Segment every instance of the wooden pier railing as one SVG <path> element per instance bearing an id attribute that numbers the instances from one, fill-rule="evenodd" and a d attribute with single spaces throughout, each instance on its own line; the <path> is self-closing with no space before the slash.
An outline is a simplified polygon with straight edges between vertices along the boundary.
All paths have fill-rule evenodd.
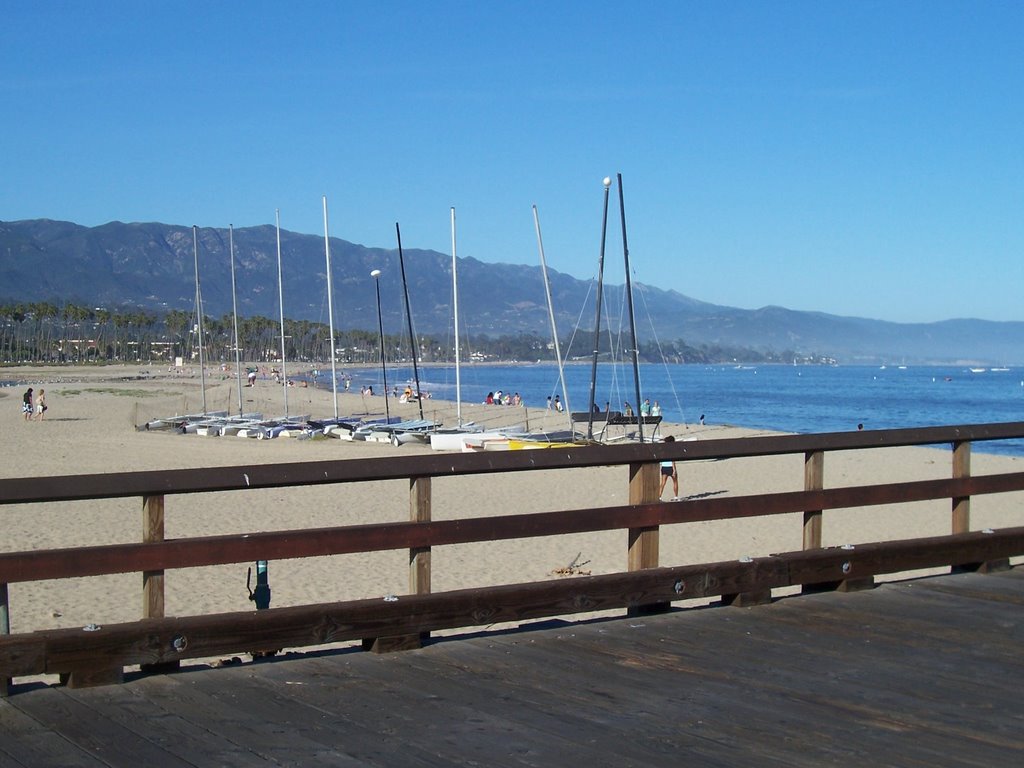
<path id="1" fill-rule="evenodd" d="M 750 604 L 770 599 L 772 590 L 787 587 L 847 589 L 871 586 L 875 575 L 946 566 L 974 569 L 1006 567 L 1010 558 L 1024 554 L 1024 527 L 971 531 L 970 502 L 973 496 L 1024 491 L 1024 471 L 976 476 L 969 471 L 972 442 L 1024 437 L 1024 422 L 915 429 L 758 437 L 687 442 L 602 445 L 522 451 L 400 456 L 301 463 L 33 478 L 0 479 L 0 506 L 90 499 L 136 497 L 142 500 L 143 534 L 139 543 L 0 553 L 0 695 L 7 695 L 15 677 L 57 673 L 71 686 L 119 682 L 127 665 L 156 670 L 170 668 L 187 659 L 237 653 L 258 653 L 359 639 L 376 651 L 414 647 L 431 631 L 611 609 L 640 613 L 663 610 L 673 601 L 718 596 L 727 604 Z M 374 599 L 185 617 L 164 617 L 164 572 L 169 569 L 385 550 L 409 550 L 409 593 L 387 601 Z M 410 517 L 408 522 L 224 535 L 164 540 L 165 497 L 196 493 L 364 482 L 404 478 L 409 481 Z M 430 593 L 432 546 L 611 530 L 628 530 L 628 570 L 624 573 Z M 629 499 L 621 506 L 452 520 L 431 519 L 431 479 L 437 477 L 611 465 L 629 465 Z M 143 614 L 140 620 L 91 630 L 62 629 L 10 634 L 7 584 L 132 572 L 142 574 Z M 724 562 L 665 567 L 659 565 L 659 530 L 663 525 L 795 513 L 804 513 L 802 549 L 782 554 Z M 798 454 L 804 455 L 804 490 L 662 503 L 658 498 L 660 460 L 683 461 Z M 822 549 L 823 511 L 938 499 L 951 500 L 950 535 Z M 825 456 L 828 452 L 936 444 L 953 445 L 949 478 L 835 488 L 823 487 Z"/>

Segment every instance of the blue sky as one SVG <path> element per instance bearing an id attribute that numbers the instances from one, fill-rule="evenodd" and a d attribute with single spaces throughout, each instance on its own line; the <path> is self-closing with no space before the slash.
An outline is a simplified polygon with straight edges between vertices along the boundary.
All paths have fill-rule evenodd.
<path id="1" fill-rule="evenodd" d="M 597 272 L 603 177 L 622 173 L 633 278 L 706 301 L 749 309 L 769 305 L 906 322 L 925 322 L 960 317 L 1024 321 L 1020 300 L 1024 270 L 1024 4 L 1013 2 L 446 2 L 108 2 L 4 3 L 0 43 L 0 221 L 48 217 L 93 226 L 113 220 L 238 227 L 272 223 L 278 208 L 284 229 L 322 235 L 322 195 L 328 196 L 331 235 L 368 246 L 395 248 L 394 223 L 401 223 L 404 247 L 450 252 L 449 208 L 458 210 L 458 254 L 488 262 L 539 263 L 531 206 L 538 205 L 548 266 L 586 280 Z M 622 242 L 615 204 L 608 233 L 608 280 L 622 283 Z"/>

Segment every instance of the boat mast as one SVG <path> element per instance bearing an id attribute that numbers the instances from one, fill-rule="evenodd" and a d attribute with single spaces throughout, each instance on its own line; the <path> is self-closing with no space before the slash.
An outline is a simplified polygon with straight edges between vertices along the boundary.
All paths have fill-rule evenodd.
<path id="1" fill-rule="evenodd" d="M 617 176 L 625 270 L 625 283 L 632 343 L 633 367 L 636 403 L 636 414 L 638 422 L 638 432 L 639 442 L 644 443 L 643 424 L 643 415 L 640 410 L 641 402 L 641 388 L 640 383 L 638 349 L 630 271 L 627 240 L 623 190 L 621 172 Z"/>
<path id="2" fill-rule="evenodd" d="M 456 221 L 455 208 L 451 207 L 450 211 L 451 221 L 452 261 L 453 301 L 455 344 L 455 370 L 456 392 L 456 413 L 458 426 L 462 427 L 461 394 L 459 337 L 460 339 L 458 304 L 457 263 L 456 256 Z"/>
<path id="3" fill-rule="evenodd" d="M 203 408 L 203 414 L 207 413 L 206 391 L 205 384 L 205 370 L 203 352 L 203 328 L 202 305 L 200 287 L 198 263 L 198 253 L 197 226 L 193 225 L 193 235 L 195 270 L 196 300 L 197 316 L 197 325 L 199 348 L 199 365 L 201 373 L 201 384 Z"/>
<path id="4" fill-rule="evenodd" d="M 237 380 L 239 416 L 243 414 L 243 401 L 241 367 L 241 360 L 239 342 L 237 309 L 233 238 L 233 226 L 229 224 L 229 249 L 231 273 L 233 315 L 234 342 Z"/>
<path id="5" fill-rule="evenodd" d="M 424 419 L 417 361 L 417 340 L 414 334 L 411 313 L 404 261 L 399 224 L 396 221 L 396 231 L 405 307 L 411 346 L 416 398 L 419 409 L 420 420 Z"/>
<path id="6" fill-rule="evenodd" d="M 382 372 L 385 408 L 385 424 L 391 424 L 388 400 L 388 391 L 386 369 L 385 348 L 385 344 L 382 320 L 379 280 L 381 273 L 380 269 L 374 269 L 371 273 L 371 277 L 375 280 L 380 346 L 380 355 Z"/>
<path id="7" fill-rule="evenodd" d="M 334 404 L 334 418 L 338 419 L 339 415 L 337 393 L 336 361 L 333 314 L 333 298 L 328 223 L 327 195 L 323 195 L 323 209 L 327 282 L 330 337 L 331 369 L 332 373 L 332 388 Z"/>
<path id="8" fill-rule="evenodd" d="M 280 372 L 283 388 L 283 398 L 284 416 L 288 418 L 287 378 L 285 364 L 286 347 L 285 334 L 285 328 L 283 306 L 283 292 L 282 269 L 280 224 L 280 218 L 279 209 L 275 209 L 277 254 L 278 266 L 279 298 L 281 338 L 281 367 Z"/>
<path id="9" fill-rule="evenodd" d="M 600 327 L 602 304 L 604 259 L 605 253 L 609 196 L 611 180 L 608 176 L 603 179 L 604 193 L 603 215 L 600 245 L 599 268 L 596 295 L 596 311 L 593 359 L 590 383 L 587 439 L 593 439 L 593 422 L 597 368 L 600 344 Z"/>
<path id="10" fill-rule="evenodd" d="M 551 327 L 565 411 L 569 420 L 570 428 L 572 430 L 572 416 L 564 374 L 563 364 L 558 335 L 552 298 L 548 275 L 537 206 L 533 205 L 532 207 L 539 252 Z"/>

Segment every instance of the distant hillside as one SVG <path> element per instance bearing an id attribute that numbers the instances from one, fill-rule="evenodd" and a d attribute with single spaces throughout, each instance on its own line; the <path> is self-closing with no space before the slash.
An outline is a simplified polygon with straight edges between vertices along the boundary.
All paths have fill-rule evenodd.
<path id="1" fill-rule="evenodd" d="M 1024 323 L 955 320 L 926 324 L 903 324 L 770 307 L 746 310 L 715 305 L 652 286 L 634 284 L 640 337 L 650 340 L 652 326 L 661 343 L 681 339 L 691 346 L 716 345 L 833 356 L 843 363 L 906 362 L 945 362 L 1011 365 L 1024 363 Z M 0 301 L 54 301 L 113 307 L 134 306 L 161 311 L 194 309 L 194 259 L 191 227 L 153 223 L 111 223 L 92 228 L 47 219 L 0 223 Z M 473 258 L 458 259 L 460 322 L 466 333 L 496 335 L 530 332 L 546 337 L 551 333 L 540 266 L 487 264 Z M 372 270 L 379 270 L 385 330 L 397 332 L 404 320 L 398 250 L 372 248 L 331 238 L 335 327 L 375 330 L 377 319 Z M 323 237 L 281 231 L 285 313 L 290 318 L 327 322 L 326 270 Z M 271 225 L 234 230 L 239 314 L 278 316 L 276 232 Z M 444 335 L 452 326 L 451 257 L 443 253 L 409 248 L 403 252 L 416 331 Z M 205 314 L 219 318 L 231 312 L 231 280 L 227 229 L 198 230 L 200 276 Z M 580 316 L 591 326 L 593 314 L 591 283 L 548 269 L 560 335 L 568 337 Z M 614 314 L 622 304 L 622 286 L 605 286 L 605 302 Z"/>

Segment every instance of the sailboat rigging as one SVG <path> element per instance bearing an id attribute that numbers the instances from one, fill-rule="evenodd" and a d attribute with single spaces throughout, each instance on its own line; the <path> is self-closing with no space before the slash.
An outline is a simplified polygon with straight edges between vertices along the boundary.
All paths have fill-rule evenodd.
<path id="1" fill-rule="evenodd" d="M 456 215 L 454 206 L 450 210 L 451 228 L 452 258 L 453 302 L 455 346 L 455 373 L 456 395 L 456 408 L 457 426 L 461 428 L 463 424 L 462 417 L 461 390 L 460 341 L 458 302 L 457 265 L 456 248 Z"/>
<path id="2" fill-rule="evenodd" d="M 395 222 L 401 275 L 410 342 L 414 375 L 415 393 L 420 419 L 424 418 L 417 359 L 417 340 L 414 333 L 410 306 L 409 297 L 399 223 Z M 385 383 L 385 394 L 386 392 L 386 381 Z"/>
<path id="3" fill-rule="evenodd" d="M 622 237 L 625 268 L 625 284 L 631 334 L 635 394 L 637 405 L 637 422 L 639 442 L 644 443 L 643 425 L 645 415 L 641 409 L 641 392 L 639 370 L 639 354 L 637 340 L 630 272 L 628 247 L 627 242 L 622 175 L 618 172 L 617 177 Z"/>
<path id="4" fill-rule="evenodd" d="M 326 269 L 327 283 L 330 344 L 333 402 L 335 421 L 339 418 L 337 390 L 336 359 L 334 330 L 332 276 L 329 236 L 327 198 L 323 195 L 323 211 L 325 242 Z"/>
<path id="5" fill-rule="evenodd" d="M 603 181 L 604 191 L 604 198 L 596 295 L 595 302 L 596 308 L 593 357 L 589 393 L 587 439 L 594 439 L 593 428 L 595 405 L 596 383 L 597 369 L 600 345 L 600 328 L 603 292 L 603 279 L 609 197 L 611 181 L 610 177 L 606 177 Z"/>
<path id="6" fill-rule="evenodd" d="M 197 225 L 192 225 L 193 237 L 195 272 L 196 303 L 197 319 L 198 348 L 199 352 L 199 364 L 201 376 L 201 385 L 202 393 L 203 413 L 207 413 L 205 370 L 203 348 L 204 344 L 203 333 L 203 317 L 199 275 Z"/>
<path id="7" fill-rule="evenodd" d="M 243 400 L 241 366 L 241 356 L 239 342 L 237 305 L 233 237 L 233 225 L 229 225 L 229 251 L 232 292 L 234 344 L 238 398 L 238 411 L 240 418 L 243 413 Z"/>
<path id="8" fill-rule="evenodd" d="M 277 255 L 278 269 L 279 302 L 280 316 L 281 346 L 280 374 L 283 388 L 283 401 L 284 417 L 288 418 L 288 383 L 286 369 L 286 342 L 283 303 L 283 289 L 281 243 L 280 216 L 279 208 L 275 210 Z"/>
<path id="9" fill-rule="evenodd" d="M 572 430 L 572 415 L 567 387 L 565 380 L 562 356 L 556 323 L 553 303 L 548 275 L 537 206 L 533 205 L 533 213 L 543 278 L 555 352 L 565 411 L 569 420 L 569 426 Z"/>

